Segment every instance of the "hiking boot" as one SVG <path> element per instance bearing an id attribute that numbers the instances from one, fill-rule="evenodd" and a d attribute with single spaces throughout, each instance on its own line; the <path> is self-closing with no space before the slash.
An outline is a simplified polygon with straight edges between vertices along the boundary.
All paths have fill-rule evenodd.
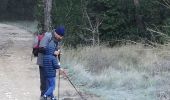
<path id="1" fill-rule="evenodd" d="M 40 100 L 44 100 L 43 96 L 40 96 Z"/>
<path id="2" fill-rule="evenodd" d="M 47 96 L 45 95 L 44 95 L 42 100 L 47 100 Z"/>
<path id="3" fill-rule="evenodd" d="M 56 97 L 52 97 L 51 100 L 57 100 L 57 98 Z"/>

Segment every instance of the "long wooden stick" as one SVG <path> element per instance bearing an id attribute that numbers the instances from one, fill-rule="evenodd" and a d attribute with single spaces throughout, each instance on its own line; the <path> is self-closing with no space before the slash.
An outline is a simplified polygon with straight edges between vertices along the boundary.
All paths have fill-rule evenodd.
<path id="1" fill-rule="evenodd" d="M 60 71 L 58 71 L 58 100 L 59 100 L 59 98 L 60 92 L 59 94 L 60 88 Z"/>

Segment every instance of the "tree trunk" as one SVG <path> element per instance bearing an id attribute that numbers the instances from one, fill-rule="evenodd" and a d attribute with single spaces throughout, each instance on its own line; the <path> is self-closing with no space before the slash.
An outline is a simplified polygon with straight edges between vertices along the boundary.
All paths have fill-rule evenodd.
<path id="1" fill-rule="evenodd" d="M 135 16 L 136 24 L 139 29 L 143 31 L 145 28 L 144 29 L 144 24 L 143 19 L 141 14 L 140 16 L 140 4 L 139 0 L 134 0 L 135 10 Z"/>
<path id="2" fill-rule="evenodd" d="M 93 36 L 92 40 L 93 44 L 94 47 L 95 45 L 95 30 L 92 31 Z"/>
<path id="3" fill-rule="evenodd" d="M 44 0 L 44 30 L 46 31 L 50 31 L 51 29 L 51 16 L 52 4 L 52 0 Z"/>
<path id="4" fill-rule="evenodd" d="M 96 29 L 97 41 L 97 43 L 98 47 L 100 44 L 100 40 L 99 27 L 101 25 L 102 21 L 101 22 L 97 16 L 96 21 Z"/>
<path id="5" fill-rule="evenodd" d="M 134 3 L 135 7 L 139 7 L 139 0 L 134 0 Z"/>

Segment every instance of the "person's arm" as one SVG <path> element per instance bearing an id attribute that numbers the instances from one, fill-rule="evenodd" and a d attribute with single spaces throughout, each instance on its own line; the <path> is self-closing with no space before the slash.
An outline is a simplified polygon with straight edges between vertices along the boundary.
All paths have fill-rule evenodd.
<path id="1" fill-rule="evenodd" d="M 53 66 L 55 69 L 59 69 L 59 72 L 60 74 L 65 76 L 66 73 L 64 69 L 60 67 L 59 61 L 58 63 L 55 57 L 54 57 L 52 62 Z"/>
<path id="2" fill-rule="evenodd" d="M 52 38 L 50 34 L 49 36 L 48 33 L 46 34 L 45 35 L 40 42 L 39 51 L 41 53 L 45 53 L 46 49 L 45 51 L 46 47 L 51 39 Z"/>
<path id="3" fill-rule="evenodd" d="M 33 48 L 35 48 L 38 44 L 38 36 L 36 36 L 33 43 Z"/>
<path id="4" fill-rule="evenodd" d="M 55 57 L 56 56 L 59 56 L 61 54 L 61 50 L 58 49 L 58 50 L 54 52 Z"/>
<path id="5" fill-rule="evenodd" d="M 56 57 L 57 55 L 60 62 L 60 55 L 62 55 L 61 50 L 61 42 L 58 42 L 57 44 L 56 51 L 55 50 L 54 54 Z"/>
<path id="6" fill-rule="evenodd" d="M 53 56 L 52 63 L 54 68 L 56 69 L 60 69 L 60 65 L 58 63 L 57 59 L 54 57 Z"/>

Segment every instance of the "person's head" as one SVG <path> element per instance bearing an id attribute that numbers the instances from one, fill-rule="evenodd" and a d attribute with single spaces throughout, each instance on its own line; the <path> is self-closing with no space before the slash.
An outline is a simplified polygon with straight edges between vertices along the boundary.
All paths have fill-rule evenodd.
<path id="1" fill-rule="evenodd" d="M 64 34 L 65 31 L 64 26 L 60 26 L 56 28 L 54 33 L 54 37 L 59 41 L 61 41 L 63 39 L 65 32 Z"/>

